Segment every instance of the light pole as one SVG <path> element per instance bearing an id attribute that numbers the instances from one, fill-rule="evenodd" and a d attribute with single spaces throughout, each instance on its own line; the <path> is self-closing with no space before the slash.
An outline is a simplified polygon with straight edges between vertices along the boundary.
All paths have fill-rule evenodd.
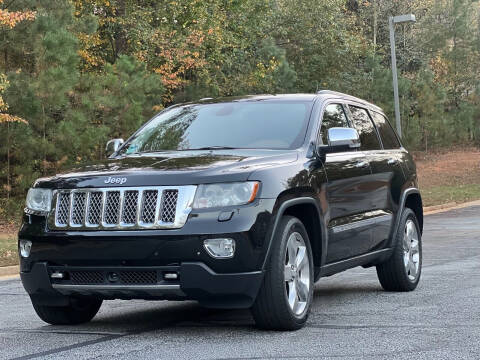
<path id="1" fill-rule="evenodd" d="M 395 111 L 396 125 L 397 131 L 400 137 L 402 137 L 402 133 L 400 111 L 399 98 L 398 83 L 397 66 L 396 61 L 395 38 L 395 24 L 404 23 L 412 23 L 416 22 L 416 17 L 412 13 L 407 15 L 396 16 L 394 17 L 389 17 L 390 42 L 391 48 L 391 57 L 392 69 L 393 81 L 394 93 Z"/>

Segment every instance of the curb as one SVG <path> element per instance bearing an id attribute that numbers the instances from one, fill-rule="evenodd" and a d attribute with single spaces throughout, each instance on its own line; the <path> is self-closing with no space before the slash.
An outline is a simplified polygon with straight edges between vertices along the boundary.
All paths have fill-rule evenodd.
<path id="1" fill-rule="evenodd" d="M 19 270 L 19 265 L 13 265 L 15 266 L 10 266 L 0 267 L 0 277 L 7 277 L 15 276 L 19 275 L 20 269 Z"/>
<path id="2" fill-rule="evenodd" d="M 428 207 L 424 207 L 424 215 L 428 215 L 440 213 L 445 212 L 452 210 L 461 209 L 473 206 L 480 206 L 480 200 L 475 200 L 477 201 L 473 201 L 465 203 L 458 204 L 456 203 L 449 203 L 441 205 L 432 206 Z"/>
<path id="3" fill-rule="evenodd" d="M 426 213 L 438 210 L 448 209 L 457 206 L 457 203 L 455 202 L 451 202 L 449 203 L 443 204 L 426 207 L 424 207 L 424 212 Z"/>

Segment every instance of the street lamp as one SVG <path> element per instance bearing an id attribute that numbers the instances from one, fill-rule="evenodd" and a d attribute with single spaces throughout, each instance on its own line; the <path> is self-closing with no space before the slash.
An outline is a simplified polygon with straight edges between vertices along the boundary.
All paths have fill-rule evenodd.
<path id="1" fill-rule="evenodd" d="M 413 14 L 403 15 L 393 17 L 389 17 L 390 42 L 391 48 L 391 59 L 392 67 L 393 83 L 394 91 L 395 113 L 397 131 L 400 137 L 402 137 L 401 121 L 400 114 L 399 98 L 398 83 L 397 66 L 396 61 L 395 38 L 395 24 L 404 23 L 412 23 L 416 22 L 416 17 Z"/>

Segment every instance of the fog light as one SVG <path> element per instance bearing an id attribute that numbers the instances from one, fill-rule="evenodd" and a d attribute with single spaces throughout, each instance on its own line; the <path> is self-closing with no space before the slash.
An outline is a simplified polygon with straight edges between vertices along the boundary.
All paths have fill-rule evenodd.
<path id="1" fill-rule="evenodd" d="M 22 257 L 27 258 L 29 257 L 31 251 L 32 243 L 31 241 L 27 240 L 20 240 L 19 245 L 20 253 Z"/>
<path id="2" fill-rule="evenodd" d="M 233 257 L 235 250 L 235 240 L 228 238 L 218 238 L 214 239 L 208 239 L 204 240 L 204 246 L 207 251 L 209 255 L 215 258 L 229 258 Z"/>

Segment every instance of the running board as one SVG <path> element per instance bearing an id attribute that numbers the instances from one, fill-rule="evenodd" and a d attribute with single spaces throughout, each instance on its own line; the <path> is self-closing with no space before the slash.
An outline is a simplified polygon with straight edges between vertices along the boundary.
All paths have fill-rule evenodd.
<path id="1" fill-rule="evenodd" d="M 372 263 L 380 263 L 388 258 L 392 253 L 393 249 L 388 248 L 386 249 L 379 250 L 355 257 L 348 259 L 325 265 L 321 268 L 320 275 L 321 277 L 330 276 L 343 271 L 359 266 L 366 265 Z"/>

